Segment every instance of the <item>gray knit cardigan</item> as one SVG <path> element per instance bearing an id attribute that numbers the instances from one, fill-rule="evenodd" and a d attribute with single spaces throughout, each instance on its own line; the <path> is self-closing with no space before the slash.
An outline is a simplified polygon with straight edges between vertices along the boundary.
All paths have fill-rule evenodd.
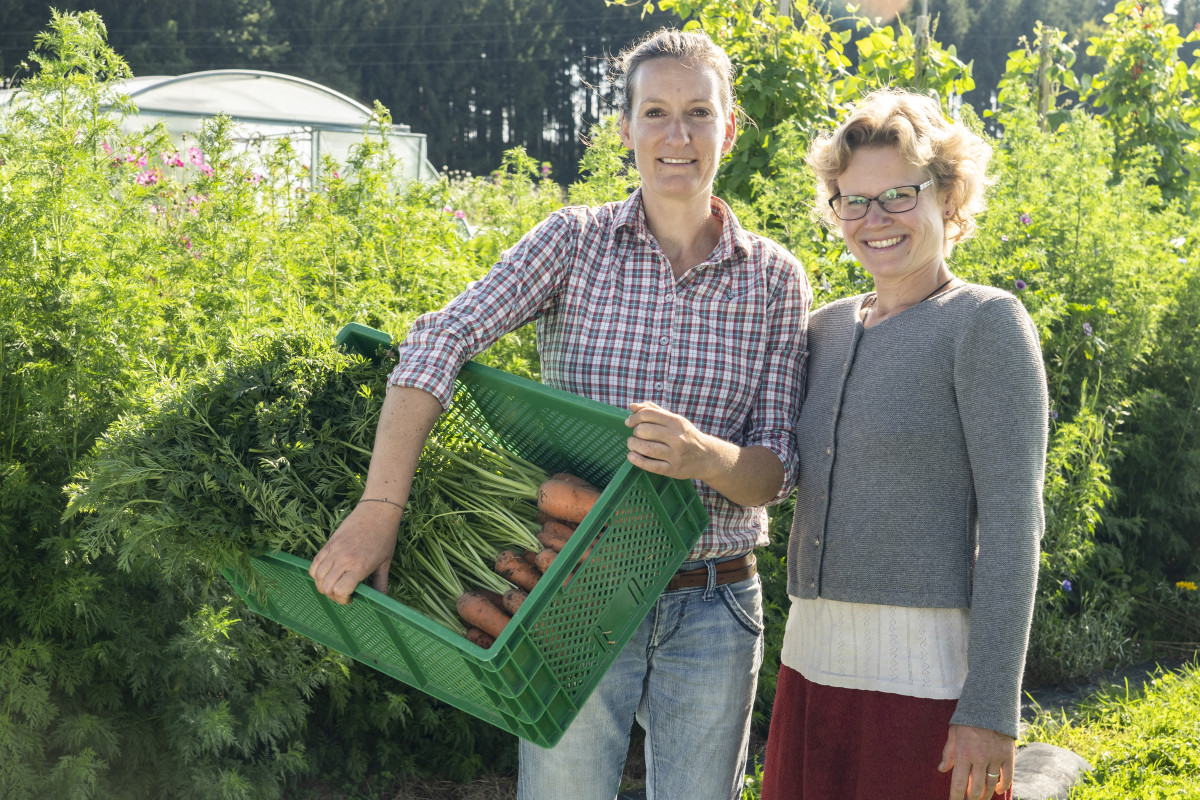
<path id="1" fill-rule="evenodd" d="M 954 288 L 865 329 L 858 316 L 867 294 L 836 301 L 810 315 L 808 387 L 798 430 L 800 475 L 788 562 L 788 589 L 792 596 L 910 607 L 970 608 L 968 676 L 952 722 L 1017 735 L 1021 681 L 1031 620 L 1044 518 L 1042 500 L 1048 417 L 1046 381 L 1036 329 L 1021 303 L 1008 292 L 970 284 Z"/>

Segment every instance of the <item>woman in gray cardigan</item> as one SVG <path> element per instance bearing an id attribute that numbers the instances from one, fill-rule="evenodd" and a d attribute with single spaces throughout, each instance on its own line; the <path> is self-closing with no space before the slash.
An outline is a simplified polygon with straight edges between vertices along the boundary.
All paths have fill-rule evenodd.
<path id="1" fill-rule="evenodd" d="M 873 280 L 876 291 L 830 303 L 810 316 L 808 386 L 798 432 L 800 476 L 788 561 L 789 614 L 765 764 L 763 800 L 888 797 L 961 800 L 1010 795 L 1023 669 L 1038 565 L 1048 410 L 1045 378 L 1037 332 L 1022 304 L 1009 293 L 955 278 L 946 261 L 954 244 L 975 233 L 974 216 L 982 209 L 990 145 L 944 115 L 936 101 L 910 92 L 884 90 L 868 95 L 836 130 L 815 140 L 807 157 L 817 176 L 820 209 Z"/>

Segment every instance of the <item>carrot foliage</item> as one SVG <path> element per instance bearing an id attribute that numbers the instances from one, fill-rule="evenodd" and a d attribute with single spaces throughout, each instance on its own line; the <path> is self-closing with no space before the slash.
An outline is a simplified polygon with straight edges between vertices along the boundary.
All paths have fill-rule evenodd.
<path id="1" fill-rule="evenodd" d="M 333 343 L 333 331 L 319 326 L 251 338 L 234 344 L 233 355 L 221 366 L 198 376 L 165 378 L 162 391 L 144 411 L 124 417 L 109 430 L 79 474 L 66 515 L 83 515 L 82 542 L 90 556 L 113 553 L 124 568 L 146 558 L 179 578 L 198 568 L 211 575 L 222 567 L 244 565 L 252 555 L 279 550 L 310 559 L 361 496 L 386 382 L 387 367 L 339 350 Z M 537 548 L 535 493 L 546 475 L 536 467 L 494 447 L 484 447 L 447 414 L 436 429 L 421 457 L 393 561 L 389 591 L 396 599 L 457 631 L 460 627 L 453 600 L 466 589 L 480 586 L 503 592 L 508 586 L 491 568 L 496 551 L 506 547 Z"/>

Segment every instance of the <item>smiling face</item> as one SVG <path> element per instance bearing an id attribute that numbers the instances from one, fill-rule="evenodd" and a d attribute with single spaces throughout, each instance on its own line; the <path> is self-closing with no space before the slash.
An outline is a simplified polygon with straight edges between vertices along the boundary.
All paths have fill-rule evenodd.
<path id="1" fill-rule="evenodd" d="M 867 215 L 861 219 L 840 222 L 840 228 L 850 250 L 875 281 L 877 288 L 885 287 L 922 286 L 936 275 L 944 260 L 945 222 L 947 207 L 938 195 L 936 186 L 931 186 L 919 193 L 916 208 L 900 213 L 888 213 L 876 202 L 871 202 Z M 838 193 L 875 197 L 889 189 L 907 185 L 920 185 L 930 178 L 923 169 L 907 162 L 895 147 L 860 149 L 853 154 L 845 170 L 837 179 Z"/>
<path id="2" fill-rule="evenodd" d="M 721 156 L 733 145 L 737 129 L 732 110 L 724 108 L 719 77 L 712 67 L 692 61 L 665 57 L 643 62 L 634 74 L 630 86 L 630 110 L 621 116 L 620 131 L 624 145 L 633 151 L 642 183 L 643 196 L 650 202 L 662 200 L 702 200 L 706 207 Z"/>

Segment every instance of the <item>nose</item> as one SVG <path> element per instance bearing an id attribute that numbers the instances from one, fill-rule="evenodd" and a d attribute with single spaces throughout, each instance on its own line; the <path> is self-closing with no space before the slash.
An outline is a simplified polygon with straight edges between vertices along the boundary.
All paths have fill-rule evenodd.
<path id="1" fill-rule="evenodd" d="M 673 117 L 669 123 L 667 131 L 667 138 L 668 142 L 680 142 L 685 143 L 690 139 L 685 121 L 680 117 Z"/>
<path id="2" fill-rule="evenodd" d="M 868 224 L 877 223 L 891 215 L 882 206 L 878 199 L 871 199 L 868 203 L 867 213 L 864 218 Z"/>

